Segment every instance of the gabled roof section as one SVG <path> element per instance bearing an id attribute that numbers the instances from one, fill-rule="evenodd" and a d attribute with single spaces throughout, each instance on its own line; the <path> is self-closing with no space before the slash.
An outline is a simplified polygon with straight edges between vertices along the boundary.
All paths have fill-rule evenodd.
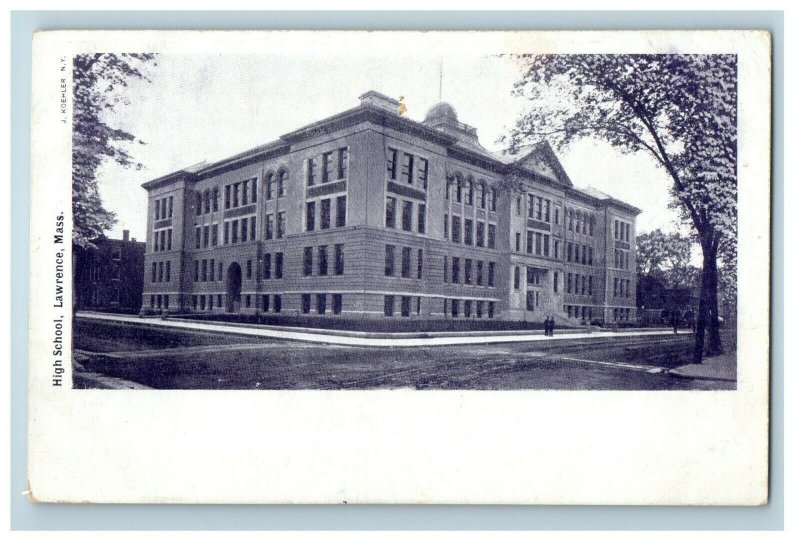
<path id="1" fill-rule="evenodd" d="M 549 143 L 544 141 L 526 148 L 527 152 L 513 162 L 515 166 L 540 176 L 548 178 L 571 188 L 573 184 Z M 505 154 L 506 157 L 513 157 L 508 154 Z"/>

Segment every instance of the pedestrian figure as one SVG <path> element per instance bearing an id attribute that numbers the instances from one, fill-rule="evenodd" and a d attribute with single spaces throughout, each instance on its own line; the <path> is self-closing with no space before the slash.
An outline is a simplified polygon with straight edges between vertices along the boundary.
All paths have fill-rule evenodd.
<path id="1" fill-rule="evenodd" d="M 673 310 L 672 315 L 672 322 L 674 334 L 677 334 L 678 328 L 678 319 L 677 310 Z"/>
<path id="2" fill-rule="evenodd" d="M 554 320 L 552 316 L 548 316 L 547 323 L 547 332 L 548 336 L 553 336 Z"/>

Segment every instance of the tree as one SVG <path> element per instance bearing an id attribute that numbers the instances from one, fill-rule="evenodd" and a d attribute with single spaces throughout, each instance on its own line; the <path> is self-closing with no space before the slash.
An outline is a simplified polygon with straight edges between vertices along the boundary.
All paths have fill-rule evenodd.
<path id="1" fill-rule="evenodd" d="M 124 167 L 142 168 L 125 148 L 125 144 L 137 141 L 134 135 L 108 124 L 109 117 L 117 105 L 131 103 L 122 91 L 133 79 L 149 80 L 143 72 L 144 66 L 155 62 L 155 54 L 122 54 L 95 53 L 75 55 L 73 63 L 73 157 L 72 163 L 73 179 L 72 189 L 73 207 L 73 243 L 83 247 L 112 227 L 116 221 L 114 213 L 104 208 L 98 189 L 97 172 L 104 160 L 109 159 Z"/>
<path id="2" fill-rule="evenodd" d="M 560 149 L 581 138 L 592 137 L 602 139 L 624 153 L 644 152 L 672 178 L 671 195 L 684 220 L 692 225 L 703 254 L 703 261 L 694 354 L 694 362 L 701 362 L 705 344 L 707 355 L 721 352 L 717 300 L 719 247 L 735 250 L 736 224 L 736 168 L 737 72 L 735 55 L 665 55 L 518 55 L 524 66 L 522 78 L 515 84 L 514 93 L 529 99 L 532 106 L 517 121 L 506 142 L 512 151 L 524 145 L 546 139 Z"/>
<path id="3" fill-rule="evenodd" d="M 663 282 L 665 286 L 673 288 L 678 287 L 697 287 L 700 274 L 697 268 L 690 264 L 693 241 L 691 237 L 685 236 L 677 232 L 665 233 L 659 228 L 648 233 L 641 234 L 636 237 L 637 255 L 637 274 L 641 277 L 647 277 L 656 278 Z"/>

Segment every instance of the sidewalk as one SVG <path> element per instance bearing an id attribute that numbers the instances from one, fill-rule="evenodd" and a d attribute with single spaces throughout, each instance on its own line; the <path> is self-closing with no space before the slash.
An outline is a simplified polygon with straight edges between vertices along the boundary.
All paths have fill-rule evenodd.
<path id="1" fill-rule="evenodd" d="M 204 332 L 235 334 L 348 346 L 377 347 L 404 347 L 484 344 L 540 341 L 610 339 L 621 337 L 654 336 L 673 336 L 673 330 L 603 332 L 599 333 L 575 332 L 563 332 L 551 337 L 544 336 L 543 331 L 501 331 L 434 333 L 375 333 L 348 331 L 330 331 L 323 329 L 284 328 L 261 325 L 236 323 L 214 323 L 175 319 L 142 318 L 135 316 L 115 315 L 102 313 L 78 312 L 76 318 L 112 321 L 150 327 L 180 329 Z M 681 331 L 680 334 L 689 334 L 691 331 Z"/>
<path id="2" fill-rule="evenodd" d="M 669 371 L 670 374 L 677 377 L 735 382 L 737 381 L 736 362 L 736 353 L 730 353 L 704 359 L 701 364 L 690 364 L 678 367 Z"/>

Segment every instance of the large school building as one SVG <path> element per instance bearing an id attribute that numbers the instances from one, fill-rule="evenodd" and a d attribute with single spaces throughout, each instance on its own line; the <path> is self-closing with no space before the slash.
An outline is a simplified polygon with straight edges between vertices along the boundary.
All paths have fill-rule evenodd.
<path id="1" fill-rule="evenodd" d="M 499 319 L 540 321 L 549 315 L 576 323 L 632 321 L 635 317 L 635 220 L 640 210 L 597 190 L 576 188 L 546 143 L 512 156 L 492 153 L 480 145 L 475 128 L 461 122 L 452 106 L 443 102 L 431 108 L 421 123 L 401 115 L 399 102 L 372 90 L 360 97 L 360 105 L 282 136 L 278 140 L 214 163 L 190 167 L 144 183 L 149 197 L 143 302 L 143 311 L 306 315 L 310 317 Z"/>

